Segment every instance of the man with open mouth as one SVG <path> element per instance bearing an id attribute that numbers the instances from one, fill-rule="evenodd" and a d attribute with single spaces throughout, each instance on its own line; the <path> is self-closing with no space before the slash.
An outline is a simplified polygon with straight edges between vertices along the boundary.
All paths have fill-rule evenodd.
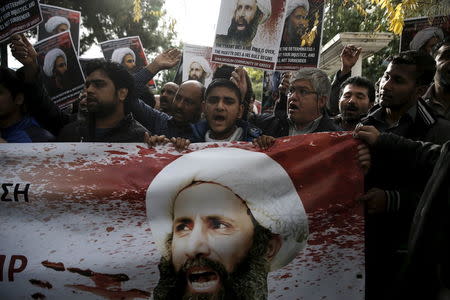
<path id="1" fill-rule="evenodd" d="M 153 293 L 154 299 L 266 299 L 268 294 L 267 283 L 268 272 L 280 268 L 289 263 L 306 244 L 308 233 L 308 224 L 306 214 L 297 192 L 288 174 L 279 164 L 263 153 L 233 148 L 210 148 L 184 155 L 167 166 L 157 175 L 148 188 L 146 200 L 147 212 L 155 242 L 162 255 L 159 267 L 160 279 Z M 277 189 L 262 182 L 275 179 Z M 243 171 L 236 174 L 236 167 Z M 257 179 L 253 174 L 261 174 Z"/>

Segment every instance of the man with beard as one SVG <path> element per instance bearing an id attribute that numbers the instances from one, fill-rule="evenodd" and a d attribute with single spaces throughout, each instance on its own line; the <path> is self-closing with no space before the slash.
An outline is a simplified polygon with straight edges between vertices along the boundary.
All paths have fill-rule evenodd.
<path id="1" fill-rule="evenodd" d="M 289 176 L 283 168 L 266 154 L 234 148 L 210 148 L 187 154 L 177 159 L 167 166 L 157 175 L 148 188 L 146 198 L 147 213 L 155 242 L 162 256 L 159 267 L 160 271 L 160 279 L 153 293 L 154 299 L 266 299 L 268 294 L 267 283 L 268 272 L 287 265 L 305 245 L 309 231 L 307 217 L 301 201 Z M 264 184 L 276 180 L 275 184 Z M 241 172 L 234 172 L 238 167 Z"/>
<path id="2" fill-rule="evenodd" d="M 135 68 L 136 64 L 136 56 L 133 50 L 127 47 L 122 47 L 124 48 L 119 48 L 114 50 L 111 57 L 111 61 L 117 63 L 121 64 L 126 67 L 128 71 L 132 72 Z"/>
<path id="3" fill-rule="evenodd" d="M 347 79 L 341 86 L 341 94 L 339 102 L 339 107 L 340 115 L 334 118 L 336 124 L 345 130 L 352 131 L 354 130 L 356 125 L 360 122 L 361 118 L 365 116 L 369 110 L 374 105 L 375 99 L 375 89 L 373 84 L 368 79 L 358 76 Z"/>
<path id="4" fill-rule="evenodd" d="M 251 46 L 253 38 L 255 37 L 259 25 L 263 23 L 270 17 L 271 11 L 271 2 L 267 0 L 236 0 L 236 4 L 231 22 L 231 24 L 228 29 L 227 35 L 216 35 L 216 44 L 235 45 L 240 45 L 246 47 Z"/>
<path id="5" fill-rule="evenodd" d="M 207 60 L 203 57 L 197 56 L 192 59 L 190 65 L 189 63 L 189 67 L 188 80 L 196 80 L 203 84 L 205 84 L 205 79 L 211 75 L 212 71 L 210 66 Z"/>
<path id="6" fill-rule="evenodd" d="M 47 87 L 49 88 L 49 92 L 50 96 L 54 96 L 64 91 L 73 85 L 72 84 L 68 75 L 67 58 L 66 54 L 62 50 L 58 48 L 54 48 L 48 52 L 45 56 L 44 61 L 43 71 L 47 77 Z"/>
<path id="7" fill-rule="evenodd" d="M 173 82 L 168 82 L 162 87 L 160 97 L 160 105 L 159 110 L 169 115 L 171 115 L 171 111 L 172 111 L 171 105 L 179 87 L 179 85 Z"/>
<path id="8" fill-rule="evenodd" d="M 423 186 L 417 182 L 416 178 L 406 177 L 402 178 L 394 177 L 389 173 L 382 173 L 371 171 L 366 179 L 368 191 L 360 199 L 369 203 L 378 203 L 383 210 L 369 213 L 367 220 L 366 263 L 368 272 L 367 291 L 368 299 L 389 299 L 390 290 L 397 285 L 395 279 L 399 272 L 404 261 L 406 251 L 405 247 L 414 213 L 420 195 L 423 191 Z M 435 61 L 428 53 L 421 51 L 406 51 L 388 59 L 389 63 L 380 82 L 380 103 L 372 107 L 367 116 L 360 122 L 364 125 L 371 125 L 381 132 L 391 133 L 411 139 L 442 144 L 450 139 L 450 122 L 438 116 L 425 102 L 421 97 L 425 92 L 432 81 L 436 70 Z"/>
<path id="9" fill-rule="evenodd" d="M 86 72 L 87 76 L 85 84 L 85 89 L 88 114 L 88 120 L 81 120 L 70 123 L 63 128 L 58 137 L 58 141 L 69 142 L 87 141 L 90 142 L 141 142 L 144 138 L 144 133 L 148 131 L 135 120 L 128 111 L 127 102 L 133 100 L 134 86 L 134 80 L 130 73 L 122 66 L 116 63 L 101 61 L 103 60 L 94 60 L 87 65 Z"/>
<path id="10" fill-rule="evenodd" d="M 70 23 L 67 18 L 60 16 L 54 16 L 50 18 L 49 18 L 45 24 L 45 28 L 48 33 L 55 34 L 63 32 L 70 29 Z"/>
<path id="11" fill-rule="evenodd" d="M 309 12 L 309 0 L 289 0 L 286 9 L 286 16 L 283 32 L 281 46 L 293 46 L 300 47 L 301 45 L 303 35 L 306 34 L 308 27 L 308 21 L 307 17 Z"/>
<path id="12" fill-rule="evenodd" d="M 438 45 L 434 55 L 436 63 L 436 72 L 434 78 L 434 82 L 423 97 L 425 100 L 435 111 L 448 120 L 450 120 L 450 39 L 447 39 L 446 41 Z"/>

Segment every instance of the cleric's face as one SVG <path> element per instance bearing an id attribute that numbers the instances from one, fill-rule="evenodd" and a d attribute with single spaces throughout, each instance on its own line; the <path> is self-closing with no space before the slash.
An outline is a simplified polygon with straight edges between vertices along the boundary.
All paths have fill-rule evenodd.
<path id="1" fill-rule="evenodd" d="M 204 78 L 204 70 L 201 65 L 197 62 L 192 62 L 190 66 L 189 73 L 189 80 L 194 80 L 201 81 L 202 78 Z"/>
<path id="2" fill-rule="evenodd" d="M 69 28 L 67 24 L 62 24 L 58 25 L 54 31 L 54 33 L 60 33 L 68 30 Z"/>
<path id="3" fill-rule="evenodd" d="M 238 30 L 236 31 L 245 31 L 254 18 L 257 10 L 256 0 L 237 0 L 237 3 L 234 15 L 234 19 L 237 25 L 236 29 Z"/>
<path id="4" fill-rule="evenodd" d="M 131 54 L 126 54 L 128 55 L 125 55 L 122 61 L 122 64 L 129 70 L 133 69 L 135 66 L 135 60 Z"/>
<path id="5" fill-rule="evenodd" d="M 192 294 L 206 293 L 215 295 L 222 287 L 224 278 L 220 278 L 221 272 L 213 266 L 220 265 L 228 273 L 234 272 L 236 266 L 245 259 L 253 242 L 254 226 L 248 209 L 244 202 L 228 189 L 218 184 L 210 183 L 200 183 L 189 186 L 180 192 L 174 203 L 173 230 L 173 237 L 171 245 L 172 261 L 175 271 L 184 273 L 186 282 L 185 293 Z M 198 262 L 199 257 L 210 263 Z"/>

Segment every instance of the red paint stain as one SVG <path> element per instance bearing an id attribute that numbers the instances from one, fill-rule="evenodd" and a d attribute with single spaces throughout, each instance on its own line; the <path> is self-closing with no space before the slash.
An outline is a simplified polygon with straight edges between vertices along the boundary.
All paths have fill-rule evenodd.
<path id="1" fill-rule="evenodd" d="M 114 230 L 114 227 L 107 227 L 106 230 L 108 232 L 110 232 Z"/>
<path id="2" fill-rule="evenodd" d="M 49 282 L 45 281 L 38 280 L 34 279 L 30 279 L 29 282 L 33 285 L 43 288 L 51 289 L 53 287 Z"/>
<path id="3" fill-rule="evenodd" d="M 56 271 L 65 271 L 65 268 L 63 263 L 61 262 L 50 262 L 46 260 L 46 261 L 41 262 L 42 265 L 48 268 L 50 268 Z"/>

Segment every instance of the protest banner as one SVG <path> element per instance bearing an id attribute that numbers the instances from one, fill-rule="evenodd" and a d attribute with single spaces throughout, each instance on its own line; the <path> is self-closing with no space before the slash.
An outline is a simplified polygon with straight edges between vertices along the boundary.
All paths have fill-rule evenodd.
<path id="1" fill-rule="evenodd" d="M 52 101 L 62 109 L 66 108 L 77 99 L 84 86 L 84 77 L 69 31 L 66 31 L 37 42 L 34 47 L 38 55 L 38 65 L 42 68 L 44 84 Z"/>
<path id="2" fill-rule="evenodd" d="M 297 70 L 302 67 L 317 67 L 319 63 L 320 50 L 322 34 L 322 28 L 324 4 L 324 0 L 287 0 L 286 9 L 286 15 L 276 69 L 281 71 L 290 70 Z"/>
<path id="3" fill-rule="evenodd" d="M 38 0 L 19 0 L 15 1 L 2 1 L 0 5 L 0 43 L 6 40 L 15 33 L 20 33 L 32 28 L 39 24 L 42 20 L 41 12 Z"/>
<path id="4" fill-rule="evenodd" d="M 43 18 L 43 22 L 38 26 L 38 41 L 43 40 L 53 35 L 57 34 L 66 30 L 70 31 L 73 43 L 76 50 L 77 56 L 79 55 L 80 37 L 80 30 L 81 12 L 60 7 L 42 4 L 40 4 Z"/>
<path id="5" fill-rule="evenodd" d="M 424 50 L 431 54 L 432 47 L 435 45 L 441 40 L 450 35 L 450 16 L 437 16 L 435 17 L 420 17 L 407 19 L 404 21 L 404 25 L 400 41 L 400 51 L 415 50 Z"/>
<path id="6" fill-rule="evenodd" d="M 0 151 L 2 194 L 0 198 L 0 294 L 6 299 L 30 298 L 91 299 L 175 299 L 181 294 L 224 291 L 227 300 L 237 293 L 247 299 L 364 299 L 364 219 L 361 206 L 355 199 L 363 193 L 363 176 L 355 158 L 357 142 L 348 131 L 303 135 L 279 139 L 269 151 L 261 152 L 249 143 L 193 144 L 182 155 L 169 145 L 150 149 L 140 144 L 63 143 L 53 144 L 1 144 Z"/>
<path id="7" fill-rule="evenodd" d="M 206 88 L 212 80 L 213 74 L 216 68 L 216 64 L 211 63 L 211 54 L 212 48 L 210 47 L 185 44 L 183 51 L 183 60 L 182 81 L 191 80 L 196 80 L 202 83 Z"/>
<path id="8" fill-rule="evenodd" d="M 284 16 L 285 0 L 258 0 L 246 5 L 245 0 L 222 0 L 221 4 L 212 57 L 212 61 L 223 64 L 238 65 L 253 67 L 265 70 L 273 70 L 276 64 L 284 21 Z"/>

